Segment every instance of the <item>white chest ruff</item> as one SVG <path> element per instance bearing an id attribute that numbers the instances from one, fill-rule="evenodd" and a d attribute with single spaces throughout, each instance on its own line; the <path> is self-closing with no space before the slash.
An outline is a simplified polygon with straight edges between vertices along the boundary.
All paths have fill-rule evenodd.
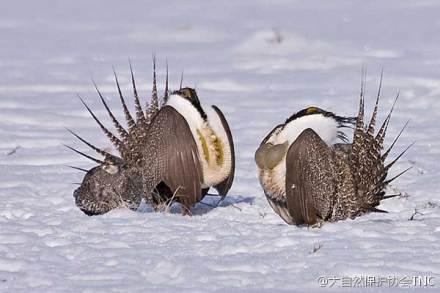
<path id="1" fill-rule="evenodd" d="M 272 169 L 259 170 L 259 175 L 260 181 L 265 191 L 265 193 L 270 195 L 270 196 L 281 200 L 286 194 L 285 185 L 286 163 L 286 155 L 280 162 L 280 163 Z"/>
<path id="2" fill-rule="evenodd" d="M 179 112 L 184 117 L 188 124 L 197 146 L 203 173 L 203 179 L 202 188 L 207 188 L 219 184 L 229 176 L 232 164 L 231 150 L 229 146 L 228 137 L 224 129 L 220 119 L 216 112 L 211 108 L 207 109 L 206 113 L 208 118 L 205 121 L 194 106 L 188 101 L 176 95 L 170 95 L 167 105 L 171 106 Z"/>
<path id="3" fill-rule="evenodd" d="M 288 141 L 289 149 L 292 144 L 305 129 L 310 128 L 314 130 L 319 135 L 321 139 L 329 145 L 334 144 L 337 140 L 338 123 L 334 119 L 320 115 L 308 115 L 294 120 L 288 123 L 281 128 L 276 130 L 267 141 L 268 143 L 277 144 L 281 144 Z M 286 179 L 286 153 L 282 160 L 274 168 L 270 169 L 259 170 L 259 175 L 260 181 L 266 193 L 275 198 L 281 199 L 285 197 L 286 193 L 285 185 Z"/>

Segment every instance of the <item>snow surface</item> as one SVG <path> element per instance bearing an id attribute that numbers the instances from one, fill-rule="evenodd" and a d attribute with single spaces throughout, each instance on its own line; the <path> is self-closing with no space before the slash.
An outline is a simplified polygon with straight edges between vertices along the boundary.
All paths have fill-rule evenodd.
<path id="1" fill-rule="evenodd" d="M 1 1 L 0 11 L 0 292 L 114 292 L 299 291 L 308 292 L 320 290 L 318 277 L 395 276 L 434 276 L 434 290 L 440 290 L 440 134 L 440 3 L 436 1 L 201 1 L 41 1 Z M 202 205 L 196 206 L 194 217 L 182 217 L 177 211 L 167 214 L 119 209 L 102 216 L 88 217 L 75 207 L 72 192 L 84 174 L 64 166 L 72 165 L 88 168 L 94 165 L 62 146 L 68 144 L 87 150 L 64 129 L 70 128 L 101 146 L 111 146 L 76 98 L 77 92 L 108 122 L 90 81 L 93 77 L 122 119 L 112 75 L 113 64 L 129 97 L 128 59 L 131 58 L 143 97 L 149 95 L 151 80 L 151 57 L 154 52 L 158 58 L 159 77 L 163 80 L 166 58 L 169 62 L 173 88 L 177 87 L 181 71 L 185 72 L 185 85 L 196 86 L 203 103 L 217 105 L 224 111 L 233 131 L 237 153 L 236 179 L 229 195 L 221 207 L 214 209 Z M 304 107 L 314 105 L 345 115 L 356 114 L 362 64 L 368 66 L 367 107 L 372 107 L 381 69 L 385 70 L 381 118 L 386 115 L 398 90 L 400 97 L 389 131 L 388 145 L 409 118 L 411 122 L 392 153 L 391 159 L 412 142 L 417 142 L 391 172 L 391 176 L 411 166 L 411 170 L 392 185 L 405 196 L 388 200 L 379 207 L 388 210 L 389 214 L 372 214 L 352 220 L 326 224 L 320 229 L 288 226 L 271 210 L 259 185 L 253 155 L 260 141 L 273 126 Z M 359 288 L 367 291 L 386 291 L 386 286 L 379 288 Z M 217 198 L 211 197 L 206 202 L 214 203 Z"/>

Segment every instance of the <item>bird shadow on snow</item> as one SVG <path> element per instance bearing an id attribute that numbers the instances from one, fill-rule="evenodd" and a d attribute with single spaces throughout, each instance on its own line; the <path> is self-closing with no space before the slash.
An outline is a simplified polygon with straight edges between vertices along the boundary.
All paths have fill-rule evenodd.
<path id="1" fill-rule="evenodd" d="M 223 208 L 232 207 L 240 211 L 242 210 L 238 205 L 242 204 L 253 205 L 255 199 L 254 197 L 238 195 L 230 195 L 221 200 L 220 196 L 214 195 L 207 195 L 203 200 L 194 207 L 193 211 L 193 215 L 202 215 L 208 213 L 213 210 L 217 208 Z"/>
<path id="2" fill-rule="evenodd" d="M 254 203 L 255 198 L 250 196 L 234 195 L 229 195 L 222 200 L 219 195 L 206 195 L 203 200 L 195 205 L 192 209 L 192 215 L 198 215 L 198 216 L 206 214 L 217 208 L 223 208 L 232 207 L 240 211 L 242 210 L 238 205 L 244 204 L 251 205 Z M 168 209 L 165 213 L 176 214 L 181 214 L 181 207 L 179 203 L 173 203 Z M 138 208 L 137 212 L 146 213 L 151 213 L 155 212 L 153 208 L 149 205 L 144 203 Z"/>

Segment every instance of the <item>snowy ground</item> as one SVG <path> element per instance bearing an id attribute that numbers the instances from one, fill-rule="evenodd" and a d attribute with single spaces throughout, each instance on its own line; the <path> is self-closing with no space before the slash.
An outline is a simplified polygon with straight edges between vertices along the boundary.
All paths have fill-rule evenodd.
<path id="1" fill-rule="evenodd" d="M 293 291 L 315 291 L 320 289 L 319 277 L 337 278 L 333 290 L 338 291 L 347 277 L 396 277 L 431 276 L 434 290 L 440 290 L 440 197 L 439 193 L 440 127 L 440 3 L 435 1 L 345 1 L 312 3 L 296 1 L 187 1 L 183 2 L 143 1 L 54 1 L 2 1 L 0 8 L 0 291 L 11 292 L 118 292 Z M 178 214 L 158 214 L 120 209 L 103 216 L 87 217 L 75 207 L 72 192 L 83 174 L 64 166 L 73 165 L 89 168 L 92 164 L 61 146 L 66 143 L 85 149 L 64 128 L 71 128 L 101 146 L 110 145 L 76 98 L 80 93 L 104 120 L 105 114 L 89 80 L 94 77 L 114 109 L 119 109 L 112 77 L 112 64 L 116 67 L 124 87 L 128 91 L 128 57 L 132 60 L 144 97 L 150 93 L 152 52 L 158 56 L 159 75 L 163 78 L 165 58 L 170 65 L 173 87 L 177 86 L 181 70 L 185 72 L 185 85 L 196 86 L 203 103 L 217 105 L 225 112 L 233 131 L 237 153 L 236 178 L 230 194 L 221 207 L 214 209 L 198 206 L 193 217 L 183 217 Z M 326 225 L 321 229 L 309 229 L 285 225 L 270 209 L 257 180 L 253 154 L 261 139 L 274 125 L 305 106 L 316 105 L 343 115 L 352 115 L 356 112 L 362 64 L 368 66 L 368 107 L 372 105 L 381 68 L 385 71 L 382 105 L 382 119 L 399 89 L 401 94 L 389 132 L 388 144 L 409 118 L 410 123 L 394 152 L 394 156 L 412 142 L 417 143 L 395 167 L 391 175 L 413 166 L 411 170 L 393 185 L 406 196 L 389 200 L 381 206 L 389 214 L 372 214 L 356 219 Z M 378 289 L 386 291 L 389 282 Z M 415 210 L 419 212 L 410 220 Z"/>

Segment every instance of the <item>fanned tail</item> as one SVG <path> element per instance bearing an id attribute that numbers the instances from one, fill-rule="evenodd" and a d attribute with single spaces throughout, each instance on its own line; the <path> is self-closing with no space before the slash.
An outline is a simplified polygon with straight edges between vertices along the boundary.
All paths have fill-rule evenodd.
<path id="1" fill-rule="evenodd" d="M 136 125 L 142 124 L 140 125 L 146 125 L 145 117 L 143 111 L 140 101 L 134 77 L 134 75 L 131 63 L 129 60 L 130 74 L 131 72 L 131 79 L 133 91 L 135 105 L 136 115 Z"/>
<path id="2" fill-rule="evenodd" d="M 117 75 L 114 69 L 113 68 L 115 79 L 116 85 L 117 87 L 120 100 L 120 101 L 122 105 L 125 117 L 129 131 L 133 131 L 131 130 L 135 127 L 136 123 L 130 113 L 127 106 L 121 90 L 120 85 L 118 80 Z"/>
<path id="3" fill-rule="evenodd" d="M 150 106 L 148 109 L 148 113 L 150 120 L 159 110 L 159 102 L 157 89 L 156 70 L 156 59 L 154 55 L 153 58 L 153 79 L 152 94 Z"/>
<path id="4" fill-rule="evenodd" d="M 405 173 L 408 169 L 404 171 L 392 178 L 387 180 L 388 171 L 393 164 L 407 151 L 409 147 L 400 154 L 397 158 L 387 165 L 384 162 L 387 157 L 405 128 L 407 124 L 407 122 L 389 148 L 383 153 L 383 144 L 394 107 L 399 96 L 398 94 L 391 108 L 390 112 L 385 119 L 376 135 L 375 132 L 375 127 L 381 90 L 383 73 L 381 73 L 380 81 L 374 108 L 370 121 L 367 126 L 364 123 L 364 109 L 365 85 L 364 76 L 362 81 L 359 108 L 354 135 L 350 163 L 354 181 L 354 185 L 357 192 L 356 202 L 359 208 L 359 213 L 368 212 L 385 212 L 376 208 L 379 204 L 381 200 L 397 196 L 395 195 L 389 196 L 385 194 L 385 189 L 389 183 Z"/>
<path id="5" fill-rule="evenodd" d="M 110 109 L 107 104 L 103 96 L 98 88 L 98 87 L 94 81 L 92 81 L 95 88 L 100 98 L 100 99 L 106 110 L 113 123 L 114 126 L 117 130 L 119 134 L 123 139 L 127 139 L 128 135 L 127 131 L 125 130 L 115 117 Z"/>
<path id="6" fill-rule="evenodd" d="M 120 153 L 123 154 L 125 150 L 125 146 L 123 142 L 110 131 L 108 130 L 96 116 L 94 113 L 88 106 L 80 96 L 78 96 L 80 100 L 84 106 L 98 125 L 99 125 L 101 129 L 108 138 Z"/>
<path id="7" fill-rule="evenodd" d="M 166 62 L 166 77 L 164 93 L 162 100 L 162 106 L 163 106 L 167 103 L 169 96 L 169 77 L 168 66 L 168 62 Z"/>
<path id="8" fill-rule="evenodd" d="M 89 171 L 87 170 L 83 168 L 82 168 L 75 166 L 67 165 L 65 166 L 79 171 L 87 173 Z"/>
<path id="9" fill-rule="evenodd" d="M 95 114 L 79 95 L 80 100 L 95 121 L 120 154 L 121 158 L 113 155 L 93 145 L 69 129 L 68 131 L 73 135 L 100 155 L 104 157 L 104 161 L 92 157 L 71 147 L 67 146 L 70 149 L 99 164 L 104 165 L 120 163 L 138 164 L 142 157 L 142 146 L 148 132 L 148 128 L 152 118 L 156 115 L 164 103 L 160 105 L 158 100 L 156 74 L 156 60 L 154 56 L 153 63 L 153 76 L 152 95 L 150 105 L 147 104 L 146 113 L 142 108 L 141 103 L 136 86 L 134 75 L 131 62 L 129 64 L 134 100 L 136 115 L 136 120 L 134 119 L 129 110 L 121 89 L 120 84 L 115 69 L 113 71 L 116 85 L 127 126 L 128 131 L 124 128 L 114 115 L 94 81 L 93 84 L 103 105 L 115 128 L 119 137 L 114 134 L 99 120 Z M 167 69 L 164 102 L 168 95 L 168 65 Z"/>
<path id="10" fill-rule="evenodd" d="M 92 160 L 92 161 L 102 165 L 103 163 L 104 165 L 104 161 L 97 159 L 82 152 L 77 150 L 74 148 L 68 145 L 63 145 L 66 147 L 78 154 L 90 160 Z"/>

